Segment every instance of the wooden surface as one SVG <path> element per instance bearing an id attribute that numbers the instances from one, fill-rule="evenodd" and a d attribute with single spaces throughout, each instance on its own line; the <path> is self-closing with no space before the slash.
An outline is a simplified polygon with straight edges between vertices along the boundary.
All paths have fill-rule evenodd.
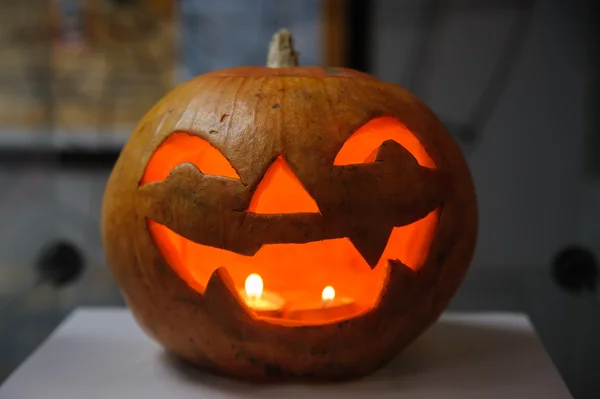
<path id="1" fill-rule="evenodd" d="M 322 398 L 441 399 L 446 398 L 479 399 L 533 398 L 562 399 L 571 397 L 526 317 L 520 314 L 500 313 L 448 313 L 384 369 L 363 380 L 350 383 L 319 385 L 249 385 L 209 375 L 190 368 L 164 354 L 159 346 L 141 331 L 127 310 L 120 308 L 81 308 L 70 316 L 52 335 L 0 388 L 0 399 L 23 399 L 42 398 L 49 399 L 162 398 L 181 399 L 214 398 Z"/>

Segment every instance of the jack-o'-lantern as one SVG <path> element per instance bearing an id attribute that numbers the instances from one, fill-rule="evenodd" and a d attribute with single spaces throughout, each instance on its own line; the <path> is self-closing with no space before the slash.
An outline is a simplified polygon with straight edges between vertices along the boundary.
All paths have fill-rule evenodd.
<path id="1" fill-rule="evenodd" d="M 121 153 L 107 185 L 103 207 L 103 238 L 109 263 L 137 321 L 168 350 L 213 372 L 253 380 L 274 378 L 341 379 L 361 376 L 378 368 L 427 328 L 442 312 L 464 276 L 474 250 L 477 221 L 475 196 L 469 171 L 460 150 L 431 111 L 417 99 L 399 87 L 349 69 L 296 66 L 290 35 L 285 30 L 274 35 L 268 67 L 242 67 L 217 71 L 197 77 L 168 93 L 141 121 Z"/>

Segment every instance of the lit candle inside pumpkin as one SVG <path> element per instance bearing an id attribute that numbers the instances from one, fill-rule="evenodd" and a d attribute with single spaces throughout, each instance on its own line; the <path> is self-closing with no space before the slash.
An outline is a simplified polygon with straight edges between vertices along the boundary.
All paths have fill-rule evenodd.
<path id="1" fill-rule="evenodd" d="M 322 304 L 324 307 L 329 305 L 335 298 L 335 290 L 332 286 L 328 286 L 323 289 L 321 297 L 322 297 Z"/>
<path id="2" fill-rule="evenodd" d="M 353 299 L 345 297 L 336 297 L 335 289 L 331 286 L 326 286 L 322 291 L 320 300 L 317 299 L 303 303 L 299 303 L 288 306 L 284 317 L 292 319 L 306 321 L 325 321 L 353 316 L 359 309 L 357 305 Z"/>
<path id="3" fill-rule="evenodd" d="M 264 284 L 260 275 L 252 273 L 245 279 L 245 290 L 240 290 L 240 294 L 248 306 L 261 316 L 274 317 L 280 316 L 285 303 L 285 301 L 278 294 L 264 290 Z"/>

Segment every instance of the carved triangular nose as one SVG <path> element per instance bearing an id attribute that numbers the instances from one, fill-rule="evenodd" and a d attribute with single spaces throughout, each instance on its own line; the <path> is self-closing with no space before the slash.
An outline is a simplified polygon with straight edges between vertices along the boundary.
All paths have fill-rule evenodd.
<path id="1" fill-rule="evenodd" d="M 248 211 L 259 214 L 279 214 L 302 213 L 319 213 L 319 209 L 315 201 L 303 186 L 286 161 L 284 157 L 280 155 L 276 159 L 270 166 L 258 186 L 251 200 Z"/>

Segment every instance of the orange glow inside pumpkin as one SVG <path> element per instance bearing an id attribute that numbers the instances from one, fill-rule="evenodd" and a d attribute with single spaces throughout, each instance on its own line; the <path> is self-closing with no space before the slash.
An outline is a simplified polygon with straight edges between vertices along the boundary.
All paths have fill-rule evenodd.
<path id="1" fill-rule="evenodd" d="M 262 214 L 316 213 L 320 213 L 317 205 L 315 201 L 307 191 L 291 169 L 284 157 L 280 155 L 276 159 L 267 170 L 263 178 L 259 184 L 251 200 L 248 210 L 250 212 Z"/>
<path id="2" fill-rule="evenodd" d="M 375 268 L 371 269 L 349 239 L 341 238 L 297 244 L 266 244 L 252 257 L 192 242 L 153 220 L 148 220 L 148 228 L 162 256 L 184 281 L 202 294 L 214 269 L 225 266 L 231 276 L 237 290 L 243 290 L 248 276 L 255 273 L 263 278 L 265 292 L 275 293 L 284 299 L 285 305 L 281 315 L 282 321 L 289 315 L 303 314 L 302 324 L 321 324 L 355 316 L 376 306 L 387 277 L 388 260 L 399 260 L 412 269 L 417 270 L 427 257 L 439 215 L 438 209 L 424 218 L 409 225 L 394 228 L 382 256 Z M 240 179 L 233 167 L 218 150 L 197 136 L 175 132 L 160 145 L 151 158 L 141 183 L 165 179 L 174 167 L 184 162 L 191 162 L 205 174 Z M 404 146 L 416 159 L 421 166 L 435 168 L 435 164 L 417 138 L 401 123 L 393 117 L 381 117 L 372 120 L 360 128 L 348 138 L 335 158 L 334 165 L 358 164 L 374 161 L 377 150 L 384 141 L 392 139 Z M 271 214 L 299 213 L 304 212 L 319 213 L 318 206 L 281 155 L 269 167 L 251 200 L 248 212 Z M 321 311 L 323 289 L 330 286 L 335 290 L 337 296 L 353 301 L 353 307 L 344 307 L 349 314 Z"/>

